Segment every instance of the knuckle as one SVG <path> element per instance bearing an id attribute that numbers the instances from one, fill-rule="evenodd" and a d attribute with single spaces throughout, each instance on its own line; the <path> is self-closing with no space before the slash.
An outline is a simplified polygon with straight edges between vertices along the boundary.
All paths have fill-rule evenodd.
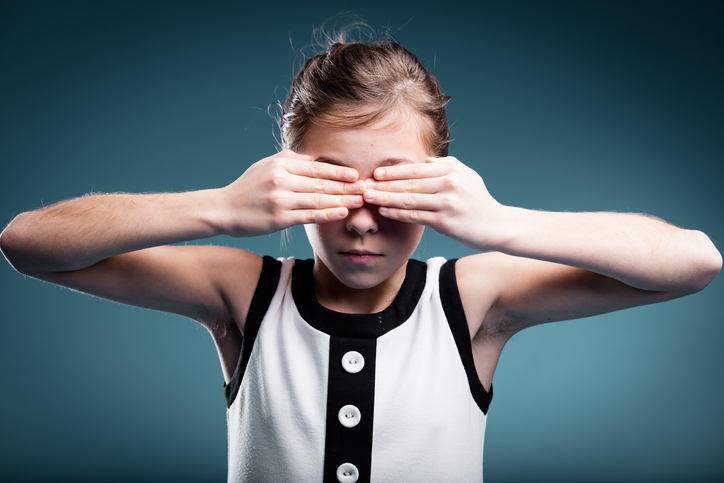
<path id="1" fill-rule="evenodd" d="M 315 161 L 310 164 L 310 173 L 314 176 L 319 176 L 322 172 L 323 168 L 322 163 L 318 162 L 319 161 Z"/>
<path id="2" fill-rule="evenodd" d="M 313 203 L 314 207 L 318 208 L 322 206 L 323 202 L 323 199 L 322 195 L 318 194 L 315 194 L 313 197 Z"/>
<path id="3" fill-rule="evenodd" d="M 412 194 L 407 194 L 404 198 L 403 202 L 405 206 L 411 206 L 415 204 L 415 196 Z"/>
<path id="4" fill-rule="evenodd" d="M 455 205 L 455 200 L 453 197 L 449 196 L 443 196 L 441 202 L 442 206 L 447 210 L 451 210 L 454 209 Z"/>
<path id="5" fill-rule="evenodd" d="M 273 187 L 279 187 L 283 185 L 285 181 L 285 176 L 281 173 L 276 172 L 278 173 L 272 173 L 272 177 L 271 177 L 270 181 Z"/>
<path id="6" fill-rule="evenodd" d="M 344 194 L 354 194 L 358 192 L 359 192 L 359 190 L 355 185 L 354 183 L 340 183 L 341 185 L 341 192 Z"/>
<path id="7" fill-rule="evenodd" d="M 276 208 L 284 205 L 286 197 L 282 195 L 278 194 L 273 194 L 269 196 L 269 201 L 272 207 L 272 209 L 276 209 Z"/>
<path id="8" fill-rule="evenodd" d="M 455 176 L 450 176 L 446 177 L 445 182 L 446 187 L 452 190 L 457 189 L 460 185 L 460 180 Z"/>
<path id="9" fill-rule="evenodd" d="M 321 178 L 314 178 L 313 180 L 313 184 L 314 190 L 319 191 L 324 191 L 326 184 L 325 180 Z"/>
<path id="10" fill-rule="evenodd" d="M 285 169 L 285 163 L 280 157 L 276 156 L 269 158 L 270 169 L 277 170 Z"/>
<path id="11" fill-rule="evenodd" d="M 409 219 L 412 221 L 418 221 L 420 217 L 420 214 L 418 210 L 410 210 L 409 213 Z"/>
<path id="12" fill-rule="evenodd" d="M 408 179 L 404 180 L 404 185 L 403 185 L 405 190 L 410 191 L 415 189 L 417 185 L 417 180 L 415 179 Z"/>
<path id="13" fill-rule="evenodd" d="M 316 219 L 316 212 L 313 210 L 306 210 L 305 213 L 305 218 L 306 222 L 311 223 L 315 221 Z"/>

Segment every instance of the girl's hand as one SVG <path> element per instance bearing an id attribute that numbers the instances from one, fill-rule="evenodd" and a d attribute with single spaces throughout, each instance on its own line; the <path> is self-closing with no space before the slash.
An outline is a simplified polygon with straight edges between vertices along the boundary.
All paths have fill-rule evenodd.
<path id="1" fill-rule="evenodd" d="M 270 233 L 300 224 L 329 222 L 343 219 L 348 215 L 349 209 L 358 208 L 363 205 L 362 194 L 365 189 L 365 183 L 358 179 L 359 173 L 351 168 L 313 161 L 311 156 L 302 155 L 286 150 L 255 163 L 236 181 L 220 190 L 222 211 L 222 231 L 231 236 L 256 236 Z"/>
<path id="2" fill-rule="evenodd" d="M 391 219 L 425 225 L 471 248 L 481 251 L 492 249 L 503 239 L 502 224 L 505 218 L 502 212 L 506 209 L 489 194 L 481 177 L 476 172 L 453 157 L 439 158 L 429 157 L 425 163 L 413 163 L 377 168 L 374 172 L 374 179 L 365 180 L 367 189 L 364 194 L 365 203 L 379 205 L 379 214 Z"/>

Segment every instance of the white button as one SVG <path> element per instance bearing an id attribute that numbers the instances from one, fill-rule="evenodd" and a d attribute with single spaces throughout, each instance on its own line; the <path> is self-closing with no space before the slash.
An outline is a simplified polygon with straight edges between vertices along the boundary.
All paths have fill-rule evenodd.
<path id="1" fill-rule="evenodd" d="M 340 409 L 338 414 L 338 418 L 341 424 L 347 428 L 351 428 L 356 426 L 360 423 L 361 414 L 359 410 L 356 406 L 352 405 L 346 405 Z"/>
<path id="2" fill-rule="evenodd" d="M 359 476 L 359 472 L 356 466 L 350 463 L 344 463 L 338 467 L 336 475 L 339 482 L 342 483 L 354 483 L 358 480 Z"/>
<path id="3" fill-rule="evenodd" d="M 353 351 L 349 351 L 343 356 L 342 361 L 343 368 L 349 373 L 357 373 L 363 369 L 365 363 L 364 358 L 359 352 Z"/>

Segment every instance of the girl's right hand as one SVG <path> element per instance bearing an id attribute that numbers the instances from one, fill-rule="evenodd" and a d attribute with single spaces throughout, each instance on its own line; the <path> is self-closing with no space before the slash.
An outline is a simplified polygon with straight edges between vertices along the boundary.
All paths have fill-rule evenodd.
<path id="1" fill-rule="evenodd" d="M 363 203 L 362 194 L 365 190 L 365 184 L 354 169 L 316 161 L 310 156 L 298 154 L 288 149 L 261 160 L 254 164 L 238 179 L 226 187 L 220 189 L 222 210 L 221 230 L 228 235 L 236 237 L 258 236 L 282 230 L 294 225 L 335 221 L 346 218 L 350 209 L 362 207 Z"/>

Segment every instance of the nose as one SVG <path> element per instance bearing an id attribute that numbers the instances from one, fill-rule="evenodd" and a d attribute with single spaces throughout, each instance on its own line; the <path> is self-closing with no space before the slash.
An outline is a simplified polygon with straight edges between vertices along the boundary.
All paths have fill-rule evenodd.
<path id="1" fill-rule="evenodd" d="M 345 221 L 347 230 L 352 233 L 362 236 L 368 233 L 376 233 L 379 226 L 378 219 L 379 215 L 376 206 L 365 203 L 362 207 L 355 209 L 351 209 Z"/>

